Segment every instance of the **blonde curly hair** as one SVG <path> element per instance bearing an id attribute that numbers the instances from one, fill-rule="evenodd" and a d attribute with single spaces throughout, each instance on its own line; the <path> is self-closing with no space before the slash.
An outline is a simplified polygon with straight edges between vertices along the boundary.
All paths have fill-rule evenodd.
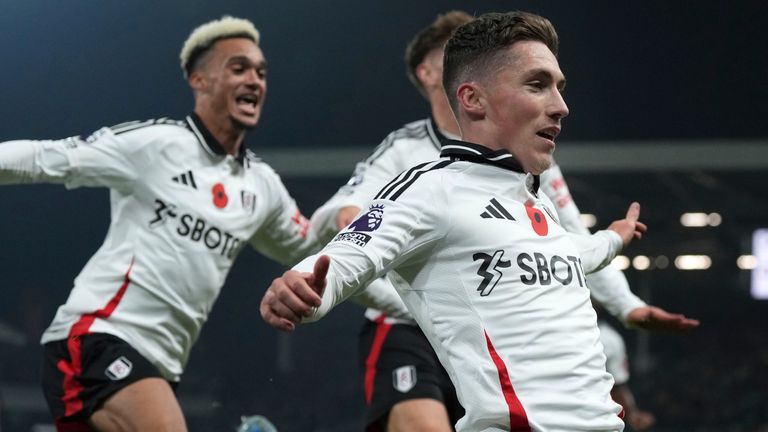
<path id="1" fill-rule="evenodd" d="M 179 56 L 180 60 L 180 65 L 187 79 L 196 66 L 197 62 L 207 50 L 211 48 L 215 42 L 222 39 L 243 37 L 253 40 L 258 46 L 261 35 L 250 20 L 228 16 L 224 16 L 220 19 L 211 21 L 203 24 L 194 29 L 184 43 Z"/>

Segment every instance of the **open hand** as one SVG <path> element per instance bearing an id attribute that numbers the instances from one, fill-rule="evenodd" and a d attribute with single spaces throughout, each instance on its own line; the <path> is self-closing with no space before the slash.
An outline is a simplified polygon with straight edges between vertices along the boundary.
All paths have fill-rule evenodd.
<path id="1" fill-rule="evenodd" d="M 643 223 L 638 221 L 640 212 L 640 204 L 634 201 L 630 206 L 624 219 L 615 221 L 607 228 L 618 233 L 622 239 L 625 248 L 634 239 L 640 239 L 647 230 L 647 226 Z"/>
<path id="2" fill-rule="evenodd" d="M 633 309 L 627 316 L 627 323 L 632 326 L 649 330 L 686 331 L 693 329 L 699 326 L 699 320 L 688 318 L 682 314 L 671 313 L 654 306 L 646 306 Z"/>

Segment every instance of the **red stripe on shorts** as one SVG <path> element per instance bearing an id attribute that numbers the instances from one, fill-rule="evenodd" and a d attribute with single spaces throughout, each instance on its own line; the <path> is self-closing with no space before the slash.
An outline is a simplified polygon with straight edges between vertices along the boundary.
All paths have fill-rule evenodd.
<path id="1" fill-rule="evenodd" d="M 133 265 L 133 258 L 125 275 L 123 283 L 116 294 L 112 297 L 105 307 L 88 314 L 83 315 L 71 328 L 67 342 L 70 359 L 70 363 L 63 359 L 57 363 L 58 369 L 64 374 L 63 385 L 64 394 L 62 398 L 65 408 L 65 417 L 75 414 L 83 409 L 83 401 L 78 397 L 84 386 L 75 378 L 82 373 L 81 356 L 81 341 L 80 337 L 89 333 L 89 328 L 97 317 L 103 319 L 110 316 L 119 304 L 130 282 L 129 276 Z"/>
<path id="2" fill-rule="evenodd" d="M 532 432 L 528 422 L 527 415 L 524 409 L 516 395 L 511 382 L 506 366 L 495 349 L 487 333 L 484 331 L 489 352 L 497 370 L 503 394 L 509 410 L 510 424 L 510 431 L 519 432 Z"/>
<path id="3" fill-rule="evenodd" d="M 377 326 L 372 346 L 365 363 L 365 371 L 364 386 L 366 403 L 371 404 L 376 374 L 376 366 L 380 355 L 381 349 L 388 333 L 392 326 L 392 324 L 384 323 L 386 316 L 382 315 L 374 321 Z"/>

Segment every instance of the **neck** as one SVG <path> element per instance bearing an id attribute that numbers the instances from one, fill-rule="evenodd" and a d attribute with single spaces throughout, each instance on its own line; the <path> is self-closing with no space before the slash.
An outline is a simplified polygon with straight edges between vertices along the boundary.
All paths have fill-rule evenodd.
<path id="1" fill-rule="evenodd" d="M 481 145 L 492 150 L 500 150 L 505 148 L 501 143 L 497 142 L 495 135 L 488 130 L 486 125 L 476 121 L 470 121 L 465 118 L 461 123 L 462 140 L 468 142 Z"/>
<path id="2" fill-rule="evenodd" d="M 431 107 L 432 116 L 440 130 L 456 136 L 461 136 L 461 132 L 445 95 L 441 88 L 438 92 L 432 92 L 429 98 Z"/>
<path id="3" fill-rule="evenodd" d="M 205 126 L 226 152 L 227 154 L 238 155 L 245 135 L 245 129 L 240 127 L 233 125 L 231 120 L 227 117 L 226 113 L 217 116 L 213 114 L 208 110 L 197 107 L 195 111 Z"/>

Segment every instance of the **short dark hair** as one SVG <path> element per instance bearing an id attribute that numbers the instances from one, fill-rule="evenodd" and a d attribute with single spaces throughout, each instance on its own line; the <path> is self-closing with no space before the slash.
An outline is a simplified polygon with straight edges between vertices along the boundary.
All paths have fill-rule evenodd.
<path id="1" fill-rule="evenodd" d="M 423 29 L 413 37 L 406 47 L 404 59 L 406 64 L 406 70 L 408 78 L 421 93 L 426 96 L 424 90 L 423 85 L 416 75 L 416 69 L 423 62 L 425 58 L 432 50 L 443 47 L 446 42 L 457 28 L 473 19 L 473 17 L 467 13 L 462 11 L 454 10 L 437 16 L 435 20 L 427 27 Z"/>
<path id="2" fill-rule="evenodd" d="M 456 94 L 459 85 L 469 79 L 482 79 L 488 71 L 497 69 L 493 65 L 498 61 L 498 55 L 508 47 L 519 41 L 538 41 L 544 43 L 556 57 L 558 53 L 559 38 L 549 19 L 527 12 L 515 11 L 504 13 L 487 13 L 458 28 L 446 44 L 444 59 L 443 84 L 453 111 L 457 114 L 458 102 Z"/>

